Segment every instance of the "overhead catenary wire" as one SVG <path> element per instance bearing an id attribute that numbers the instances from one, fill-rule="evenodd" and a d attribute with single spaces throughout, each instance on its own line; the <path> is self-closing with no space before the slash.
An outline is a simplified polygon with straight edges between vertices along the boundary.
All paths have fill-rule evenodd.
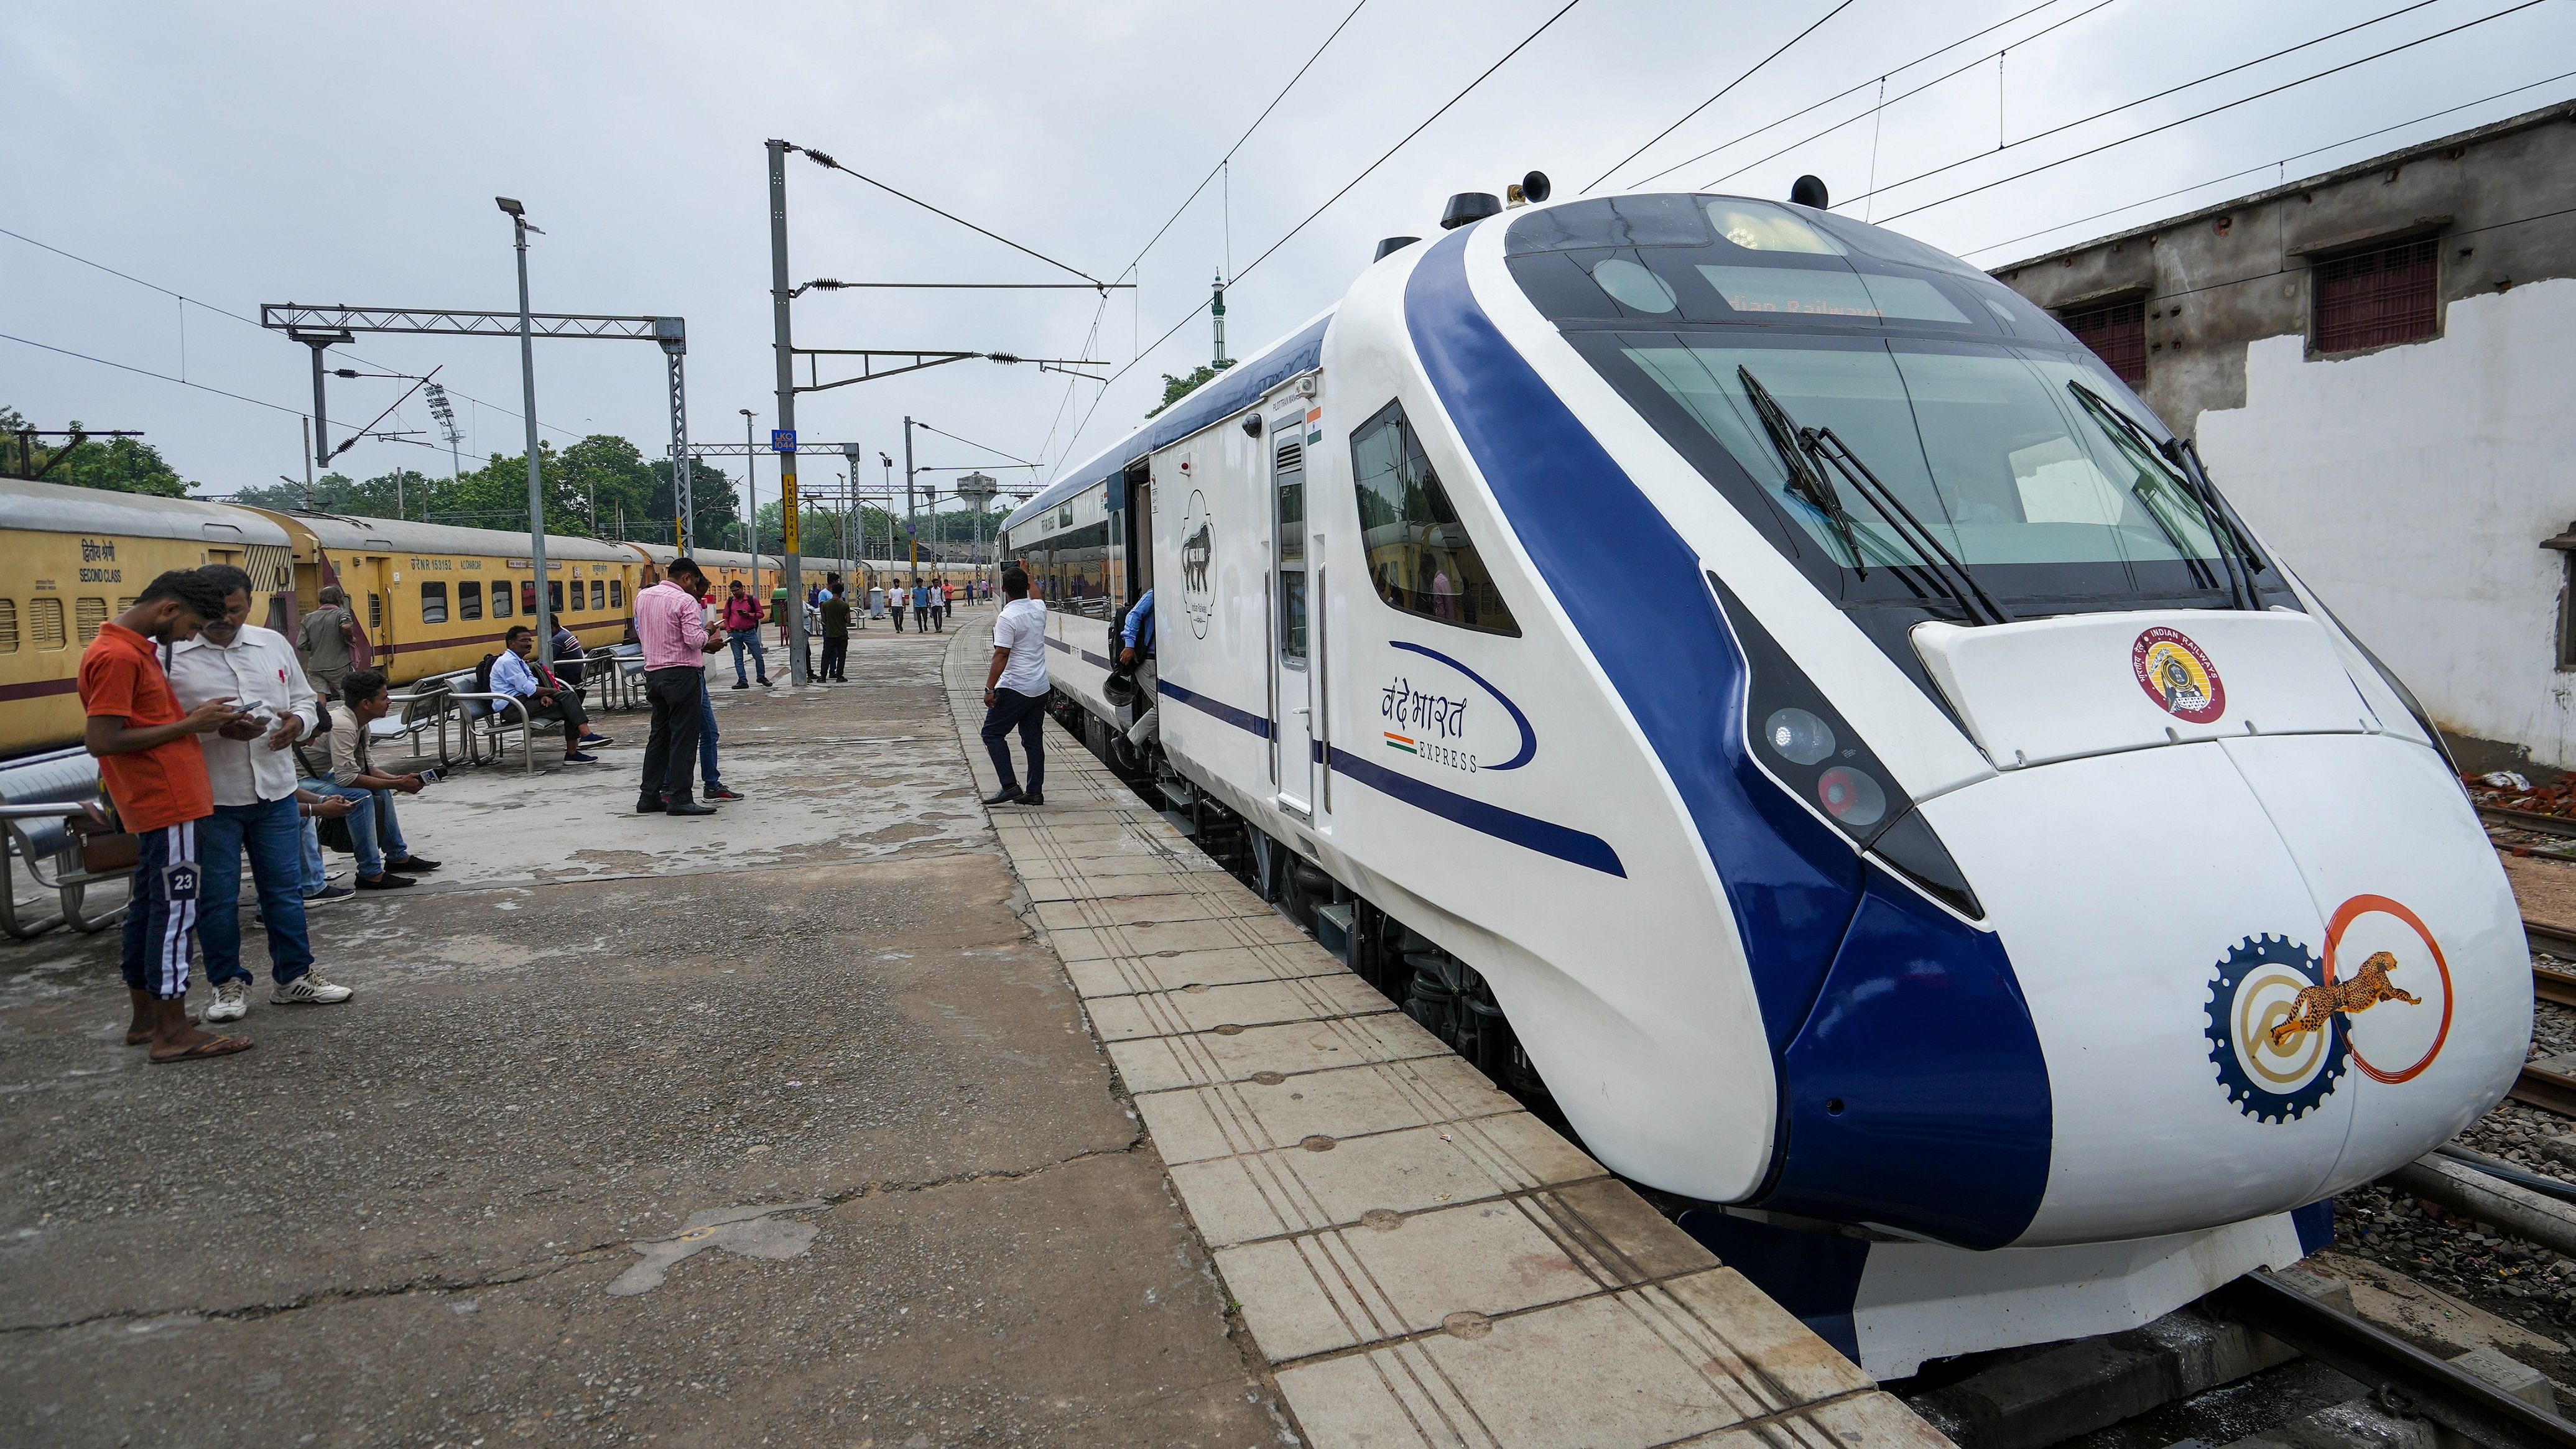
<path id="1" fill-rule="evenodd" d="M 2106 8 L 2117 0 L 2100 0 L 2096 4 L 2061 19 L 2007 46 L 1984 54 L 1889 98 L 1883 105 L 1895 105 L 1981 67 L 1988 61 L 2000 62 L 2010 49 L 2023 48 L 2068 25 L 2086 18 Z M 1873 112 L 1863 112 L 1808 134 L 1800 139 L 1737 167 L 1733 170 L 1701 184 L 1705 187 L 1716 186 L 1761 165 L 1797 150 L 1854 123 Z M 1734 144 L 1730 142 L 1692 159 L 1696 161 Z"/>
<path id="2" fill-rule="evenodd" d="M 0 234 L 139 286 L 256 328 L 270 336 L 279 335 L 272 329 L 263 327 L 254 319 L 193 297 L 7 228 L 0 228 Z M 171 377 L 116 363 L 104 364 L 219 393 L 273 408 L 279 406 L 191 382 L 183 377 Z M 522 416 L 503 405 L 480 399 L 459 389 L 450 388 L 448 393 L 480 406 L 491 406 L 513 418 Z M 390 370 L 390 365 L 364 358 L 335 346 L 326 350 L 362 365 Z M 580 435 L 569 430 L 540 422 L 540 427 L 564 437 L 578 439 Z M 309 409 L 281 409 L 302 417 L 309 416 Z M 75 353 L 68 353 L 93 361 L 105 361 Z"/>
<path id="3" fill-rule="evenodd" d="M 1080 278 L 1094 287 L 1106 290 L 1108 284 L 1090 274 L 952 213 L 875 178 L 843 165 L 827 153 L 794 143 L 783 143 L 791 150 L 799 152 L 816 164 L 848 175 L 983 236 Z"/>
<path id="4" fill-rule="evenodd" d="M 2576 69 L 2549 77 L 2306 150 L 2154 195 L 2126 202 L 2118 206 L 1957 253 L 1964 258 L 2007 247 L 2144 206 L 2266 170 L 2280 169 L 2285 173 L 2287 164 L 2512 96 L 2528 90 L 2576 78 Z"/>
<path id="5" fill-rule="evenodd" d="M 1229 285 L 1248 275 L 1401 150 L 1580 4 L 1581 0 L 1567 1 L 1387 150 L 1305 216 L 1229 279 Z M 1203 300 L 1103 381 L 1102 393 L 1067 442 L 1066 457 L 1070 456 L 1109 387 L 1148 358 L 1183 327 L 1206 310 L 1209 303 Z"/>
<path id="6" fill-rule="evenodd" d="M 1010 460 L 1014 464 L 1026 466 L 1037 466 L 1029 461 L 1008 452 L 947 431 L 916 419 L 912 426 L 968 445 Z"/>
<path id="7" fill-rule="evenodd" d="M 1614 173 L 1710 106 L 1849 7 L 1853 0 L 1841 0 L 1832 9 L 1703 101 L 1588 183 L 1577 195 L 1587 194 Z"/>
<path id="8" fill-rule="evenodd" d="M 2088 149 L 1892 214 L 1887 220 L 1892 221 L 2040 173 L 2320 80 L 2536 7 L 2548 0 L 2523 0 L 2520 4 L 2330 67 Z M 1892 190 L 2000 152 L 1992 152 L 1935 168 L 1876 189 L 1877 194 Z M 2013 149 L 2067 128 L 2059 126 L 2001 149 Z M 2088 121 L 2128 108 L 2123 105 L 2084 119 Z M 1836 203 L 1838 209 L 1862 197 Z"/>
<path id="9" fill-rule="evenodd" d="M 1867 79 L 1823 99 L 1736 136 L 1716 146 L 1632 182 L 1634 189 L 1789 123 L 1925 63 L 1941 55 L 2065 1 L 2043 0 L 2038 4 L 1887 70 L 1883 76 Z M 2094 6 L 2058 21 L 2015 44 L 2026 44 L 2053 29 L 2117 1 L 2099 0 Z M 1990 53 L 1960 68 L 1971 68 L 1995 57 Z M 1959 72 L 1955 71 L 1926 84 L 1934 84 Z"/>

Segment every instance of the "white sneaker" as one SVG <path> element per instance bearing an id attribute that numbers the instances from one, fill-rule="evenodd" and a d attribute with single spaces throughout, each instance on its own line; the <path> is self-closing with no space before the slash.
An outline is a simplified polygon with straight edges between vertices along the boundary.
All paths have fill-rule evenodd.
<path id="1" fill-rule="evenodd" d="M 242 1020 L 247 1014 L 247 982 L 233 980 L 215 985 L 213 1001 L 204 1009 L 203 1021 L 220 1023 Z"/>
<path id="2" fill-rule="evenodd" d="M 320 977 L 317 971 L 309 971 L 304 975 L 275 988 L 271 1000 L 277 1004 L 338 1004 L 350 1000 L 354 993 L 350 988 L 332 983 Z"/>

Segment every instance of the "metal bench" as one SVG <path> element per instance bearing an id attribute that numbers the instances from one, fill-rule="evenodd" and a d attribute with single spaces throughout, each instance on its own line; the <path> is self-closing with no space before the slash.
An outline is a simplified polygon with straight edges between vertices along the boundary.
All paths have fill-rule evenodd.
<path id="1" fill-rule="evenodd" d="M 533 736 L 558 731 L 560 726 L 549 723 L 531 723 L 526 702 L 510 694 L 463 691 L 450 691 L 463 720 L 469 763 L 487 763 L 481 746 L 476 743 L 476 731 L 479 724 L 483 743 L 490 748 L 489 763 L 503 763 L 509 740 L 514 734 L 520 741 L 523 759 L 523 773 L 533 774 Z"/>
<path id="2" fill-rule="evenodd" d="M 67 922 L 82 932 L 97 932 L 123 915 L 123 904 L 92 917 L 83 907 L 88 886 L 130 878 L 131 869 L 90 873 L 82 866 L 81 839 L 67 823 L 100 799 L 98 761 L 77 747 L 0 763 L 0 834 L 5 834 L 5 850 L 0 850 L 0 929 L 15 939 L 28 939 Z M 20 863 L 39 889 L 57 894 L 60 910 L 40 917 L 23 916 L 15 892 L 15 871 Z"/>
<path id="3" fill-rule="evenodd" d="M 419 679 L 406 691 L 388 695 L 395 711 L 374 722 L 370 729 L 370 744 L 401 738 L 415 757 L 419 756 L 418 736 L 433 728 L 438 732 L 438 761 L 442 767 L 450 763 L 447 729 L 448 719 L 457 712 L 455 691 L 460 680 L 469 688 L 472 682 L 471 670 Z"/>

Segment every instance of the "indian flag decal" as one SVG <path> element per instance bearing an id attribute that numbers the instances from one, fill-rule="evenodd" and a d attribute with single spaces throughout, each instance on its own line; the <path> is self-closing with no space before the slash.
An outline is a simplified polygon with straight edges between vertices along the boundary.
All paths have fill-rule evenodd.
<path id="1" fill-rule="evenodd" d="M 1387 731 L 1384 738 L 1389 747 L 1411 754 L 1418 754 L 1416 743 L 1413 739 Z"/>

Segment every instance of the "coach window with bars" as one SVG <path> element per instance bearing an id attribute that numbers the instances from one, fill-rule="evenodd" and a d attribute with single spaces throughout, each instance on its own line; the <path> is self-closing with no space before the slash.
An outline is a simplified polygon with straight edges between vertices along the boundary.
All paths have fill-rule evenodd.
<path id="1" fill-rule="evenodd" d="M 422 623 L 427 624 L 448 622 L 449 612 L 448 586 L 443 582 L 425 582 L 420 586 Z"/>
<path id="2" fill-rule="evenodd" d="M 2439 335 L 2438 263 L 2440 238 L 2426 236 L 2323 258 L 2313 262 L 2314 327 L 2313 348 L 2318 353 L 2340 353 L 2422 340 Z"/>
<path id="3" fill-rule="evenodd" d="M 2059 312 L 2060 322 L 2103 361 L 2122 381 L 2133 385 L 2143 384 L 2147 373 L 2147 348 L 2144 297 L 2133 297 Z"/>

